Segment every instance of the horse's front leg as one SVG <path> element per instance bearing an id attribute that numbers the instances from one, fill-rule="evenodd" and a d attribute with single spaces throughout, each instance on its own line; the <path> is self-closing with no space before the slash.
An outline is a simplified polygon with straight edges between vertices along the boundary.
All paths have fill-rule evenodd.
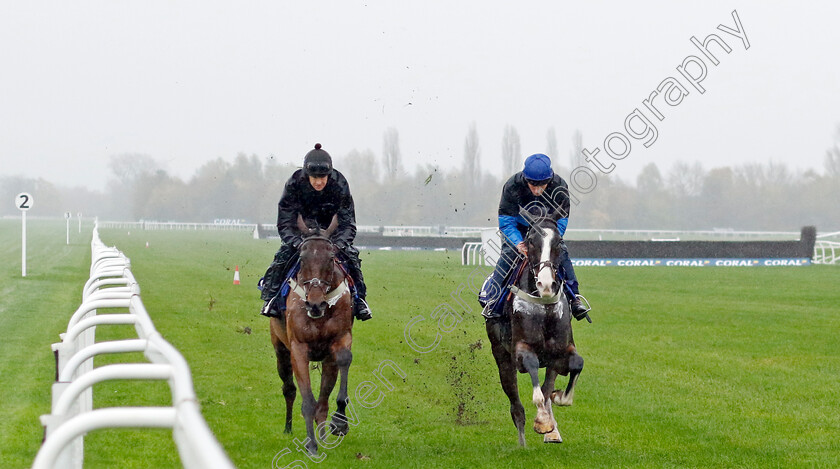
<path id="1" fill-rule="evenodd" d="M 309 368 L 309 347 L 306 343 L 292 342 L 291 347 L 291 358 L 293 370 L 302 399 L 302 414 L 305 421 L 307 436 L 304 446 L 311 455 L 317 455 L 318 448 L 314 430 L 315 401 L 311 387 Z"/>
<path id="2" fill-rule="evenodd" d="M 338 377 L 338 368 L 333 357 L 328 356 L 322 363 L 321 385 L 315 412 L 315 423 L 318 434 L 318 439 L 323 440 L 326 436 L 326 429 L 322 425 L 326 420 L 329 408 L 329 399 Z"/>
<path id="3" fill-rule="evenodd" d="M 532 394 L 532 401 L 537 409 L 537 415 L 535 419 L 534 428 L 535 432 L 542 434 L 550 433 L 554 428 L 550 414 L 546 408 L 546 399 L 539 382 L 539 359 L 529 346 L 521 342 L 516 344 L 516 358 L 520 368 L 525 370 L 531 377 L 533 391 Z"/>
<path id="4" fill-rule="evenodd" d="M 556 368 L 557 362 L 546 365 L 545 379 L 541 390 L 545 399 L 544 405 L 549 414 L 553 428 L 554 429 L 544 435 L 544 443 L 562 443 L 562 438 L 558 430 L 556 419 L 555 419 L 551 405 L 551 397 L 558 374 L 557 367 Z"/>
<path id="5" fill-rule="evenodd" d="M 336 402 L 337 404 L 337 409 L 332 419 L 332 432 L 337 435 L 346 435 L 349 430 L 348 420 L 346 414 L 346 409 L 348 402 L 348 379 L 349 367 L 352 361 L 351 344 L 352 346 L 352 335 L 348 332 L 339 340 L 332 344 L 332 353 L 341 378 Z"/>

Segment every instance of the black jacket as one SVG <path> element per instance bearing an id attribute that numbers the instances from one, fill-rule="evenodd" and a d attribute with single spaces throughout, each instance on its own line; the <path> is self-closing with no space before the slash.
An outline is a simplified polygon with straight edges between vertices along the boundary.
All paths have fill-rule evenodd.
<path id="1" fill-rule="evenodd" d="M 302 215 L 304 220 L 315 220 L 322 229 L 328 228 L 334 214 L 338 216 L 338 227 L 332 235 L 332 240 L 342 248 L 353 243 L 356 232 L 355 212 L 353 199 L 346 179 L 338 170 L 332 170 L 327 183 L 323 190 L 317 191 L 312 187 L 303 169 L 298 169 L 286 183 L 278 207 L 277 228 L 283 242 L 297 247 L 301 240 L 301 234 L 297 225 L 298 214 Z"/>
<path id="2" fill-rule="evenodd" d="M 557 223 L 561 235 L 565 234 L 570 208 L 570 203 L 567 183 L 560 175 L 555 174 L 541 196 L 537 197 L 532 194 L 522 172 L 518 172 L 509 178 L 503 188 L 498 212 L 499 216 L 499 228 L 514 246 L 523 240 L 528 229 L 528 222 L 519 213 L 520 208 L 529 208 L 535 205 L 540 207 L 538 212 L 547 216 L 556 212 L 559 219 Z"/>

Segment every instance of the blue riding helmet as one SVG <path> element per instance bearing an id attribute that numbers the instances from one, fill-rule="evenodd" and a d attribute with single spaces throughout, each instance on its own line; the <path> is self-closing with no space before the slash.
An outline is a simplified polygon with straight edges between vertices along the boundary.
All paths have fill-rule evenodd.
<path id="1" fill-rule="evenodd" d="M 554 175 L 550 159 L 547 155 L 538 153 L 530 156 L 525 160 L 524 166 L 523 175 L 528 182 L 534 185 L 542 185 L 548 183 L 549 181 Z"/>

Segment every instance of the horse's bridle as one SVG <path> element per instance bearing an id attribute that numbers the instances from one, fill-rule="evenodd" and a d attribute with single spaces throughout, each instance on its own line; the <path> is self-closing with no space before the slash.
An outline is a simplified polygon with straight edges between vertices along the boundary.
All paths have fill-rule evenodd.
<path id="1" fill-rule="evenodd" d="M 531 267 L 534 277 L 537 277 L 540 271 L 545 268 L 549 268 L 553 269 L 554 265 L 550 259 L 549 260 L 540 262 L 536 265 Z"/>
<path id="2" fill-rule="evenodd" d="M 334 268 L 331 272 L 331 276 L 328 281 L 321 280 L 317 277 L 298 283 L 302 286 L 307 297 L 303 299 L 307 301 L 310 288 L 322 288 L 325 294 L 329 291 L 328 290 L 334 279 L 335 273 Z M 314 235 L 303 239 L 301 243 L 298 247 L 299 251 L 306 242 L 318 240 L 329 242 L 330 247 L 335 247 L 331 239 L 327 237 L 319 235 Z M 335 263 L 336 261 L 334 254 L 332 256 L 332 262 Z"/>
<path id="3" fill-rule="evenodd" d="M 517 296 L 531 303 L 540 304 L 555 304 L 559 301 L 563 291 L 563 282 L 561 282 L 558 289 L 557 293 L 547 298 L 543 298 L 539 296 L 529 294 L 522 291 L 514 285 L 511 286 L 511 291 Z M 554 263 L 550 259 L 545 261 L 539 262 L 535 265 L 529 266 L 534 278 L 538 277 L 540 271 L 546 268 L 552 269 L 551 270 L 552 275 L 554 275 Z M 534 225 L 534 228 L 538 228 L 541 234 L 543 232 L 543 228 Z M 530 263 L 526 257 L 525 262 Z M 545 242 L 545 236 L 543 236 L 543 242 Z"/>
<path id="4" fill-rule="evenodd" d="M 346 287 L 345 281 L 340 285 L 331 291 L 329 289 L 335 278 L 335 268 L 330 273 L 330 278 L 326 281 L 316 277 L 300 282 L 296 279 L 290 279 L 290 285 L 295 292 L 303 298 L 304 302 L 308 303 L 308 295 L 312 288 L 321 288 L 325 295 L 325 299 L 328 304 L 335 299 L 343 294 Z M 327 237 L 318 235 L 314 235 L 303 239 L 298 248 L 299 250 L 306 242 L 317 240 L 327 241 L 334 248 L 334 243 Z M 318 318 L 311 315 L 310 308 L 307 308 L 307 315 L 313 318 Z M 336 264 L 337 260 L 333 254 L 331 263 Z"/>

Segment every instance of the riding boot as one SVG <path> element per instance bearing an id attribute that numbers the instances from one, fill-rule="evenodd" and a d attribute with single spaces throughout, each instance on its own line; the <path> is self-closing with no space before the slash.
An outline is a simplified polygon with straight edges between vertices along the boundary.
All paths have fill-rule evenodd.
<path id="1" fill-rule="evenodd" d="M 353 310 L 355 318 L 361 321 L 365 321 L 372 318 L 372 312 L 364 299 L 358 296 L 354 298 Z"/>
<path id="2" fill-rule="evenodd" d="M 573 266 L 569 256 L 565 242 L 561 242 L 561 247 L 562 251 L 560 257 L 559 267 L 557 273 L 559 278 L 565 282 L 565 291 L 571 311 L 572 316 L 579 321 L 585 318 L 590 322 L 588 315 L 590 308 L 584 306 L 579 297 L 579 286 Z"/>
<path id="3" fill-rule="evenodd" d="M 289 270 L 294 264 L 298 257 L 298 250 L 288 244 L 284 244 L 276 253 L 273 261 L 268 268 L 264 276 L 257 285 L 261 292 L 261 299 L 265 302 L 259 314 L 269 317 L 281 317 L 279 294 L 286 276 Z"/>
<path id="4" fill-rule="evenodd" d="M 345 260 L 345 264 L 356 289 L 356 293 L 353 304 L 354 317 L 362 321 L 368 320 L 372 318 L 372 312 L 365 300 L 366 296 L 366 287 L 360 265 L 361 261 L 358 255 L 358 250 L 350 244 L 341 251 Z"/>
<path id="5" fill-rule="evenodd" d="M 570 306 L 572 315 L 575 319 L 579 321 L 587 317 L 589 309 L 584 306 L 579 298 L 576 297 L 571 301 Z"/>

